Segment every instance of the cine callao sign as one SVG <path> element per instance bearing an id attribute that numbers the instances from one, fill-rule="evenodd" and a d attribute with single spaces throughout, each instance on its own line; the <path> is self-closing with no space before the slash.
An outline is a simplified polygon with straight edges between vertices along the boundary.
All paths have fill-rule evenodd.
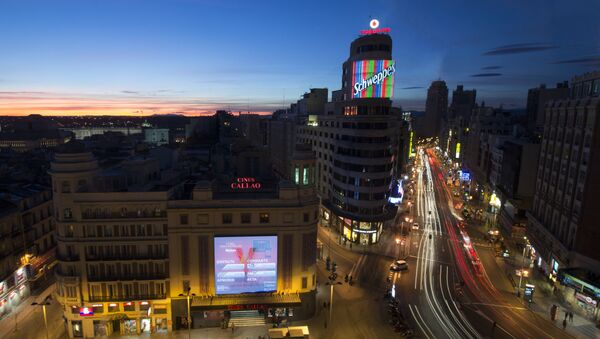
<path id="1" fill-rule="evenodd" d="M 235 179 L 235 181 L 230 184 L 231 189 L 236 190 L 244 190 L 259 189 L 262 187 L 261 183 L 256 181 L 256 179 L 251 177 L 239 177 Z"/>
<path id="2" fill-rule="evenodd" d="M 361 60 L 353 62 L 352 77 L 352 98 L 389 98 L 393 96 L 395 64 L 394 60 Z"/>

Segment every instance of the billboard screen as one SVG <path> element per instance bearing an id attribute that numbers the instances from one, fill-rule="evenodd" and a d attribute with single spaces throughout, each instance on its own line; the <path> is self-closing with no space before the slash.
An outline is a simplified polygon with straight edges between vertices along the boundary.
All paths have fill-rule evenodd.
<path id="1" fill-rule="evenodd" d="M 217 294 L 233 294 L 277 291 L 277 236 L 241 236 L 237 237 L 214 237 L 215 276 L 215 286 Z"/>
<path id="2" fill-rule="evenodd" d="M 352 98 L 389 98 L 393 96 L 395 65 L 394 60 L 361 60 L 353 62 L 352 77 Z"/>

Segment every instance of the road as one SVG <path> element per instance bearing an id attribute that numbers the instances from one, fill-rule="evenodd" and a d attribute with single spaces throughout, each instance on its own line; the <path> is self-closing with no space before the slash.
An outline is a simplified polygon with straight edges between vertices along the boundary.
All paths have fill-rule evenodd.
<path id="1" fill-rule="evenodd" d="M 41 302 L 46 296 L 51 294 L 55 287 L 51 286 L 39 296 L 30 298 L 19 307 L 17 320 L 15 321 L 14 315 L 2 320 L 0 324 L 0 339 L 46 339 L 46 335 L 42 309 L 41 307 L 29 305 L 34 301 Z M 50 305 L 46 307 L 48 326 L 48 337 L 51 339 L 66 338 L 66 329 L 62 317 L 62 310 L 60 304 L 56 301 L 50 301 Z"/>
<path id="2" fill-rule="evenodd" d="M 461 218 L 452 206 L 451 192 L 447 186 L 441 165 L 433 151 L 429 150 L 421 153 L 417 162 L 420 166 L 417 170 L 417 190 L 416 213 L 423 226 L 415 257 L 416 265 L 409 275 L 414 274 L 412 289 L 401 283 L 403 298 L 407 300 L 409 312 L 415 325 L 422 337 L 433 338 L 447 337 L 462 338 L 492 337 L 497 338 L 562 338 L 569 337 L 566 333 L 528 310 L 521 300 L 517 299 L 513 293 L 498 290 L 491 281 L 478 255 L 478 251 L 471 242 L 466 230 L 460 227 Z M 492 272 L 495 277 L 499 272 Z"/>

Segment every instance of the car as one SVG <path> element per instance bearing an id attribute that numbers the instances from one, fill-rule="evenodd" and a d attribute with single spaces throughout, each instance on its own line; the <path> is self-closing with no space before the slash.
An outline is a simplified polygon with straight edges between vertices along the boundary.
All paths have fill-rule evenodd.
<path id="1" fill-rule="evenodd" d="M 397 260 L 390 266 L 390 270 L 393 271 L 398 271 L 407 270 L 408 268 L 407 262 L 404 260 Z"/>
<path id="2" fill-rule="evenodd" d="M 415 224 L 414 222 L 411 228 L 414 230 L 418 230 L 419 228 L 419 224 L 415 222 Z"/>

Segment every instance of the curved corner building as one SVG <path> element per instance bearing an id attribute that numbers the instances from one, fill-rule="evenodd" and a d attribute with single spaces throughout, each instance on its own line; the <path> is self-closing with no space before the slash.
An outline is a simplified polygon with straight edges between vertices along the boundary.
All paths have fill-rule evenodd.
<path id="1" fill-rule="evenodd" d="M 371 34 L 362 36 L 353 41 L 350 47 L 350 57 L 343 63 L 342 90 L 333 92 L 332 102 L 328 104 L 325 115 L 309 116 L 307 124 L 299 128 L 300 141 L 312 144 L 313 148 L 317 155 L 317 185 L 322 204 L 321 224 L 336 229 L 348 241 L 363 244 L 376 244 L 384 224 L 393 222 L 397 208 L 388 203 L 391 183 L 396 175 L 398 152 L 398 117 L 391 112 L 391 98 L 393 94 L 395 66 L 392 56 L 392 40 L 388 34 Z"/>

